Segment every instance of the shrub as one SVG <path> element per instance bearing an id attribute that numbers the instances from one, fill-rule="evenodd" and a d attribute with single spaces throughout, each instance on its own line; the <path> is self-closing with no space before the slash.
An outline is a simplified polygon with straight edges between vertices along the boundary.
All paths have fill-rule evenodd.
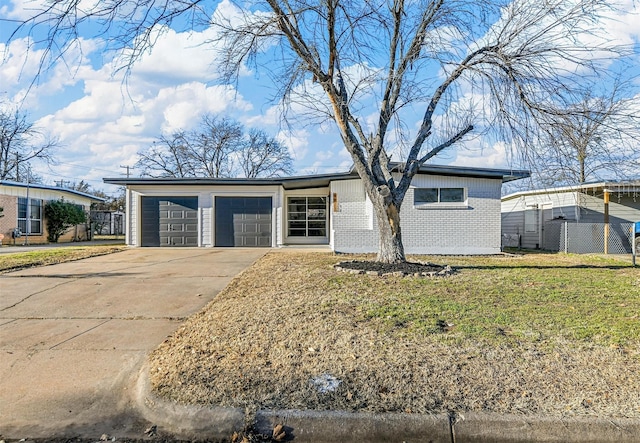
<path id="1" fill-rule="evenodd" d="M 57 243 L 61 235 L 69 228 L 82 223 L 86 222 L 87 218 L 85 212 L 81 206 L 60 200 L 56 200 L 47 202 L 44 209 L 44 214 L 46 219 L 48 232 L 48 242 Z"/>

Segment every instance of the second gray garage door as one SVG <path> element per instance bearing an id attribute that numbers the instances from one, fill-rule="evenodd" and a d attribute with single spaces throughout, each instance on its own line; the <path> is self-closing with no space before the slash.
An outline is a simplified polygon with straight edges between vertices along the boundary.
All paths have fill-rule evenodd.
<path id="1" fill-rule="evenodd" d="M 272 197 L 215 197 L 215 246 L 224 247 L 272 247 Z"/>

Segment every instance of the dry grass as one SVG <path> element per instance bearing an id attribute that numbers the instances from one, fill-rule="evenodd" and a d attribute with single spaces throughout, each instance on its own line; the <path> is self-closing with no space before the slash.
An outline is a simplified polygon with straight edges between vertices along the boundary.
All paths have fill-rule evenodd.
<path id="1" fill-rule="evenodd" d="M 97 245 L 95 246 L 68 246 L 57 248 L 44 248 L 37 251 L 9 253 L 0 255 L 0 273 L 8 272 L 30 267 L 50 265 L 55 264 L 119 252 L 127 248 L 123 245 Z"/>
<path id="2" fill-rule="evenodd" d="M 331 266 L 345 257 L 316 253 L 271 253 L 238 277 L 201 312 L 192 318 L 150 356 L 152 385 L 158 394 L 179 402 L 257 408 L 337 409 L 354 411 L 431 413 L 449 411 L 490 411 L 502 413 L 539 413 L 557 416 L 588 414 L 613 417 L 640 417 L 640 319 L 640 270 L 603 258 L 568 255 L 530 255 L 522 257 L 419 257 L 423 260 L 450 264 L 459 270 L 455 275 L 439 279 L 383 278 L 334 272 Z M 341 381 L 335 389 L 324 392 L 312 381 L 327 375 Z"/>

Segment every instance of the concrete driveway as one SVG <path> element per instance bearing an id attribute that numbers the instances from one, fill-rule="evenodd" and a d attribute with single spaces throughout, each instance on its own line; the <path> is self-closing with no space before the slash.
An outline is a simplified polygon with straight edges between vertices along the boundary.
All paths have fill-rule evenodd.
<path id="1" fill-rule="evenodd" d="M 42 438 L 56 436 L 78 436 L 98 438 L 104 433 L 118 437 L 141 437 L 147 424 L 140 420 L 131 406 L 128 393 L 147 354 L 155 348 L 189 316 L 200 310 L 236 275 L 266 253 L 267 249 L 140 248 L 110 255 L 0 275 L 0 438 Z"/>

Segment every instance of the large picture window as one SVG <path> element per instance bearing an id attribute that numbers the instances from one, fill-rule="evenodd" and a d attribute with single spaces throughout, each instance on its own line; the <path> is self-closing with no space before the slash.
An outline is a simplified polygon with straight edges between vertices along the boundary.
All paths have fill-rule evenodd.
<path id="1" fill-rule="evenodd" d="M 18 227 L 23 234 L 42 234 L 42 199 L 29 199 L 29 204 L 30 210 L 27 211 L 27 198 L 18 198 Z M 29 218 L 29 227 L 27 224 L 27 218 Z"/>
<path id="2" fill-rule="evenodd" d="M 414 205 L 418 206 L 422 205 L 441 204 L 464 204 L 466 197 L 464 188 L 416 188 L 414 191 Z"/>
<path id="3" fill-rule="evenodd" d="M 288 197 L 287 202 L 288 223 L 287 235 L 290 237 L 327 237 L 327 197 L 299 197 Z"/>

